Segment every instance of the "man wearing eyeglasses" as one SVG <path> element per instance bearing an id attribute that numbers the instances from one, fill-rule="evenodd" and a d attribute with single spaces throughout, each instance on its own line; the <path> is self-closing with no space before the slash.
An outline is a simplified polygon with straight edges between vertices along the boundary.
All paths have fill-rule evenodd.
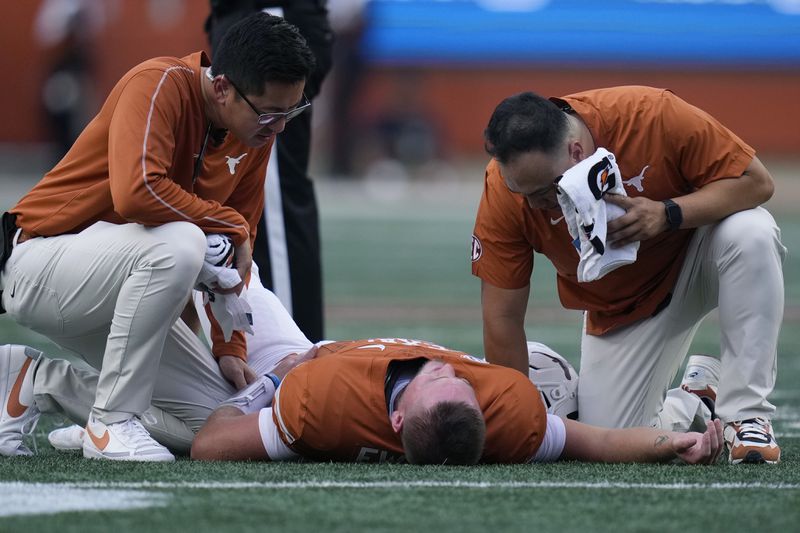
<path id="1" fill-rule="evenodd" d="M 664 89 L 631 86 L 597 89 L 550 100 L 530 92 L 511 96 L 497 106 L 485 132 L 487 152 L 491 155 L 473 237 L 472 272 L 481 279 L 485 354 L 489 361 L 526 371 L 525 318 L 535 251 L 547 257 L 556 269 L 560 300 L 566 308 L 585 310 L 581 350 L 579 404 L 579 420 L 605 427 L 637 426 L 686 427 L 695 415 L 716 416 L 725 421 L 730 463 L 778 463 L 780 455 L 770 421 L 776 407 L 767 400 L 775 384 L 778 334 L 784 312 L 782 263 L 785 253 L 774 218 L 761 206 L 775 191 L 772 177 L 750 146 L 708 114 Z M 592 155 L 601 147 L 616 155 L 620 175 L 612 177 L 625 188 L 627 196 L 607 194 L 601 201 L 621 207 L 626 213 L 607 224 L 609 248 L 639 242 L 637 259 L 592 281 L 582 282 L 576 273 L 581 257 L 576 250 L 557 197 L 557 178 Z M 721 336 L 720 359 L 706 357 L 693 386 L 664 398 L 702 320 L 715 309 L 719 311 Z"/>
<path id="2" fill-rule="evenodd" d="M 251 247 L 264 203 L 263 184 L 271 146 L 287 122 L 309 107 L 302 90 L 313 67 L 313 56 L 295 28 L 279 18 L 259 13 L 233 26 L 221 43 L 213 67 L 201 51 L 183 58 L 161 57 L 144 62 L 127 73 L 114 88 L 97 116 L 85 129 L 63 160 L 3 217 L 3 259 L 7 259 L 0 281 L 2 307 L 17 321 L 75 352 L 100 371 L 83 443 L 85 457 L 142 461 L 170 461 L 175 458 L 145 430 L 140 418 L 151 403 L 185 419 L 204 419 L 208 411 L 177 399 L 197 386 L 184 376 L 221 375 L 239 385 L 254 377 L 246 364 L 246 340 L 238 331 L 226 342 L 215 320 L 211 353 L 178 317 L 200 272 L 207 246 L 206 233 L 229 234 L 235 245 L 234 264 L 243 282 L 231 290 L 239 292 L 249 275 L 252 259 Z M 68 377 L 54 373 L 40 378 L 73 387 Z"/>

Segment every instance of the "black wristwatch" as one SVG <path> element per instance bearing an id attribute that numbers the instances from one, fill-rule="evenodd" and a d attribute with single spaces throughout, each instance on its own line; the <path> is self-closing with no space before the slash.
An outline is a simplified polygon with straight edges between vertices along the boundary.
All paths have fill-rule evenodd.
<path id="1" fill-rule="evenodd" d="M 680 206 L 670 199 L 661 201 L 665 207 L 666 218 L 670 231 L 675 231 L 679 229 L 683 221 L 683 214 Z"/>

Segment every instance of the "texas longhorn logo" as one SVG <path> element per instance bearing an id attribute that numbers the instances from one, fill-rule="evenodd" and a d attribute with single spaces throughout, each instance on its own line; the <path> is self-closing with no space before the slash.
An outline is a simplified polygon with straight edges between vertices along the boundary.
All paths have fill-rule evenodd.
<path id="1" fill-rule="evenodd" d="M 236 167 L 247 154 L 248 153 L 244 153 L 237 157 L 225 156 L 229 171 L 231 175 L 235 174 Z"/>
<path id="2" fill-rule="evenodd" d="M 617 174 L 614 172 L 611 160 L 613 156 L 609 154 L 591 167 L 587 175 L 588 185 L 595 199 L 599 200 L 609 190 L 616 186 Z"/>

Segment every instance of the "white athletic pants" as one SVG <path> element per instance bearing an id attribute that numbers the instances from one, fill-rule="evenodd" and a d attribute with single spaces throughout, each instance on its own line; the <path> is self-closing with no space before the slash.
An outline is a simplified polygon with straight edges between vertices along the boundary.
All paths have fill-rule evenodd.
<path id="1" fill-rule="evenodd" d="M 168 332 L 153 393 L 152 405 L 141 415 L 142 422 L 155 439 L 177 453 L 188 453 L 195 434 L 218 404 L 235 393 L 233 386 L 221 375 L 218 366 L 205 344 L 179 319 Z M 254 316 L 254 335 L 247 334 L 248 348 L 248 363 L 259 374 L 266 374 L 287 355 L 308 350 L 313 345 L 299 329 L 276 296 L 262 286 L 255 263 L 247 294 Z M 35 373 L 34 390 L 37 407 L 44 412 L 64 414 L 74 422 L 84 425 L 94 401 L 99 374 L 96 370 L 77 367 L 67 361 L 41 358 Z M 83 340 L 87 350 L 105 340 L 99 334 L 95 339 L 87 338 Z M 209 334 L 207 317 L 201 305 L 197 311 Z M 196 302 L 202 299 L 199 293 L 195 293 Z"/>
<path id="2" fill-rule="evenodd" d="M 762 207 L 734 214 L 713 225 L 699 228 L 694 235 L 669 305 L 654 317 L 648 318 L 601 336 L 583 335 L 580 366 L 579 415 L 582 422 L 607 427 L 653 426 L 686 430 L 703 408 L 696 396 L 682 391 L 671 391 L 665 404 L 666 392 L 686 356 L 694 335 L 703 319 L 715 308 L 719 308 L 721 373 L 715 413 L 725 422 L 761 416 L 771 418 L 775 408 L 767 399 L 775 384 L 777 339 L 783 315 L 784 295 L 782 264 L 786 251 L 780 240 L 780 231 L 771 215 Z"/>
<path id="3" fill-rule="evenodd" d="M 139 415 L 142 422 L 152 437 L 176 453 L 188 454 L 195 434 L 218 404 L 232 395 L 236 390 L 221 374 L 218 366 L 205 344 L 179 319 L 168 332 L 161 361 L 158 365 L 152 396 L 152 402 L 144 412 Z M 82 368 L 67 361 L 42 357 L 35 371 L 34 390 L 36 405 L 42 412 L 63 414 L 76 423 L 84 425 L 94 402 L 100 373 L 93 368 Z M 84 339 L 84 346 L 89 348 L 94 344 L 91 339 Z M 95 343 L 102 344 L 103 338 L 98 336 Z"/>

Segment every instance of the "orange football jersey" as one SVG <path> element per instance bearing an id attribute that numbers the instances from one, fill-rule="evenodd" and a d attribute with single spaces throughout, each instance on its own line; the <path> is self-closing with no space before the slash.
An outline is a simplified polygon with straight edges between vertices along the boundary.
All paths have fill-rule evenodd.
<path id="1" fill-rule="evenodd" d="M 509 289 L 523 288 L 530 283 L 534 251 L 544 255 L 555 265 L 560 299 L 563 307 L 588 311 L 587 333 L 598 335 L 651 315 L 666 303 L 680 271 L 693 230 L 668 231 L 641 243 L 636 262 L 616 269 L 599 280 L 582 284 L 577 281 L 578 253 L 574 247 L 560 209 L 548 210 L 530 208 L 523 196 L 508 191 L 496 161 L 492 160 L 486 168 L 484 189 L 475 223 L 472 262 L 472 273 L 493 286 Z M 713 181 L 740 176 L 754 158 L 754 150 L 708 114 L 682 100 L 667 90 L 644 87 L 617 87 L 589 91 L 551 100 L 558 105 L 568 104 L 586 124 L 597 147 L 603 147 L 615 154 L 627 195 L 662 200 L 685 195 Z"/>
<path id="2" fill-rule="evenodd" d="M 481 463 L 525 463 L 532 458 L 543 440 L 546 423 L 546 412 L 538 390 L 524 375 L 514 370 L 489 364 L 464 353 L 451 350 L 427 342 L 403 339 L 370 339 L 333 343 L 322 347 L 316 359 L 299 366 L 288 374 L 278 390 L 273 406 L 273 418 L 282 440 L 295 452 L 308 459 L 324 461 L 361 462 L 402 461 L 403 451 L 400 436 L 391 428 L 384 388 L 388 367 L 392 361 L 416 359 L 441 359 L 454 366 L 456 375 L 467 380 L 473 387 L 485 418 L 487 429 L 485 448 Z"/>

